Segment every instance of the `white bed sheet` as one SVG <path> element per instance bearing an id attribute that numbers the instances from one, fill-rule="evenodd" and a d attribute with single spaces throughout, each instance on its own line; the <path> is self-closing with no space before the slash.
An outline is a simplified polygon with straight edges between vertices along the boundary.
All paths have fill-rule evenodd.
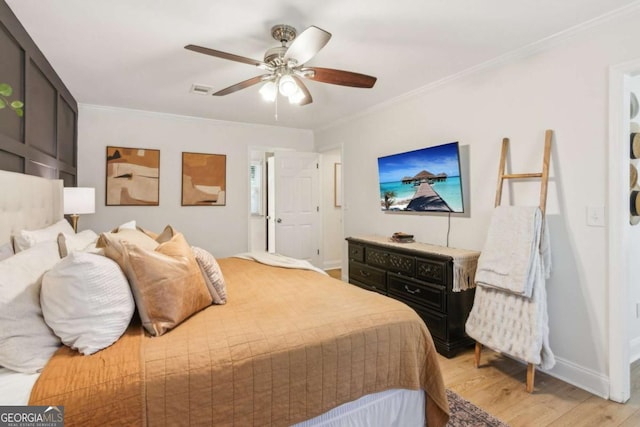
<path id="1" fill-rule="evenodd" d="M 297 424 L 293 427 L 418 427 L 425 427 L 425 394 L 423 390 L 392 389 L 382 392 L 366 395 L 354 401 L 343 404 L 319 416 Z"/>
<path id="2" fill-rule="evenodd" d="M 343 404 L 317 417 L 299 423 L 292 427 L 414 427 L 423 427 L 425 423 L 425 394 L 423 390 L 393 389 L 364 396 L 354 401 Z M 0 406 L 11 405 L 27 405 L 31 391 L 40 374 L 28 374 L 20 373 L 4 368 L 0 368 Z"/>
<path id="3" fill-rule="evenodd" d="M 30 394 L 33 387 L 40 374 L 39 373 L 31 374 L 26 374 L 13 371 L 6 368 L 0 367 L 0 406 L 11 405 L 27 405 L 29 400 Z"/>

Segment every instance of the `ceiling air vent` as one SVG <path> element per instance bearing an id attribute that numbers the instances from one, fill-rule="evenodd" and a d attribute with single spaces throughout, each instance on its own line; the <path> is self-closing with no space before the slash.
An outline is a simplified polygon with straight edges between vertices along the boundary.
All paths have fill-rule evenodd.
<path id="1" fill-rule="evenodd" d="M 213 88 L 209 86 L 198 84 L 192 84 L 190 91 L 192 93 L 202 95 L 210 95 L 212 92 Z"/>

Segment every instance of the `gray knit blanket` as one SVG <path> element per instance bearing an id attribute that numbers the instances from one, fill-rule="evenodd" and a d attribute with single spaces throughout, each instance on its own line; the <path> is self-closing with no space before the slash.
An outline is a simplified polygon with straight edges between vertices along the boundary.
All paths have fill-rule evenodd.
<path id="1" fill-rule="evenodd" d="M 546 289 L 546 279 L 550 273 L 550 255 L 548 233 L 543 230 L 543 219 L 538 207 L 523 207 L 499 206 L 494 212 L 484 249 L 478 261 L 478 269 L 476 273 L 476 292 L 473 307 L 466 323 L 466 331 L 469 336 L 486 346 L 516 358 L 539 366 L 544 369 L 549 369 L 555 365 L 555 359 L 549 345 L 549 334 Z"/>

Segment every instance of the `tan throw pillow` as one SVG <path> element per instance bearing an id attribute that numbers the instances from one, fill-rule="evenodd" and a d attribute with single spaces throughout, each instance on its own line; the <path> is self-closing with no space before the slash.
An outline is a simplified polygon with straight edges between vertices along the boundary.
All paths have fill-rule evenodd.
<path id="1" fill-rule="evenodd" d="M 122 230 L 127 229 L 137 230 L 142 232 L 154 239 L 157 237 L 157 234 L 148 230 L 145 229 L 137 225 L 136 220 L 132 220 L 112 229 L 110 233 L 116 233 Z"/>
<path id="2" fill-rule="evenodd" d="M 107 240 L 104 254 L 119 263 L 129 281 L 143 326 L 154 336 L 160 336 L 180 323 L 193 314 L 203 309 L 212 303 L 212 298 L 207 288 L 200 270 L 190 247 L 181 233 L 177 233 L 168 241 L 161 244 L 153 251 L 123 240 Z"/>
<path id="3" fill-rule="evenodd" d="M 153 237 L 158 243 L 163 243 L 170 240 L 177 234 L 177 232 L 171 225 L 167 225 L 162 232 L 162 233 Z M 148 231 L 143 231 L 149 235 L 150 235 Z"/>
<path id="4" fill-rule="evenodd" d="M 153 251 L 158 247 L 158 242 L 141 231 L 134 229 L 121 229 L 116 232 L 109 232 L 101 233 L 96 244 L 96 248 L 105 248 L 105 253 L 107 247 L 111 246 L 111 252 L 108 256 L 119 264 L 124 271 L 122 260 L 122 245 L 117 243 L 124 242 Z M 118 247 L 118 251 L 114 250 Z"/>
<path id="5" fill-rule="evenodd" d="M 213 299 L 213 304 L 225 304 L 227 300 L 226 287 L 221 269 L 214 256 L 204 249 L 193 246 L 192 249 L 194 255 L 202 271 L 206 284 Z"/>

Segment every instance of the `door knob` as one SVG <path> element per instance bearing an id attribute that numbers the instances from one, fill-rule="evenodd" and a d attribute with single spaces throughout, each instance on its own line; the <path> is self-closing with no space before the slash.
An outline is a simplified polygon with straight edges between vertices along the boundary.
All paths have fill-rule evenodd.
<path id="1" fill-rule="evenodd" d="M 280 219 L 279 217 L 276 221 L 277 223 L 281 223 L 282 221 L 281 217 Z"/>

